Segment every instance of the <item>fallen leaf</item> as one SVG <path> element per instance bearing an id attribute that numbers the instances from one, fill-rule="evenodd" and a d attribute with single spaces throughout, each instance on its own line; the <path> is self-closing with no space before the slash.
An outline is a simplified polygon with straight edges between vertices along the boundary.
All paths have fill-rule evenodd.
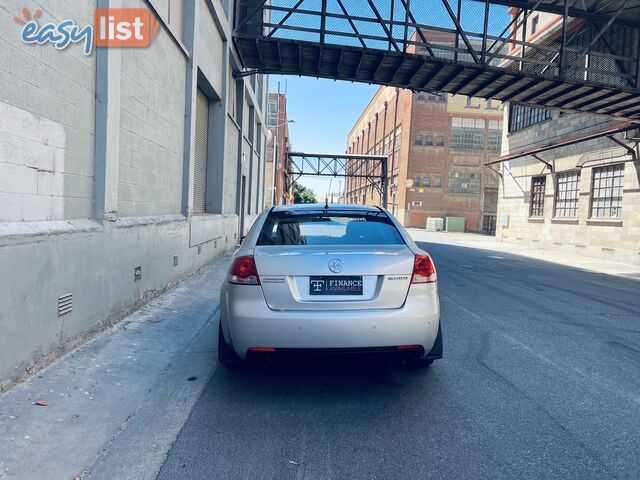
<path id="1" fill-rule="evenodd" d="M 42 400 L 37 400 L 35 403 L 35 405 L 42 406 L 48 406 L 48 401 L 44 399 L 40 399 Z"/>

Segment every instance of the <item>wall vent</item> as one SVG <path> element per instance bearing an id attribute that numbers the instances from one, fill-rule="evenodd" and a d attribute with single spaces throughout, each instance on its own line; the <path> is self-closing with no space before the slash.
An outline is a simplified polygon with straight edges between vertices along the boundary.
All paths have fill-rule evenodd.
<path id="1" fill-rule="evenodd" d="M 178 266 L 179 262 L 179 257 L 177 254 L 173 256 L 173 266 Z"/>
<path id="2" fill-rule="evenodd" d="M 202 251 L 202 245 L 198 245 L 197 250 L 198 255 L 200 255 Z"/>
<path id="3" fill-rule="evenodd" d="M 134 268 L 134 281 L 142 280 L 141 279 L 142 277 L 141 266 L 139 266 Z"/>
<path id="4" fill-rule="evenodd" d="M 58 307 L 57 305 L 58 312 L 58 316 L 62 316 L 67 314 L 71 312 L 73 307 L 72 298 L 72 293 L 67 293 L 69 294 L 62 295 L 58 297 Z"/>

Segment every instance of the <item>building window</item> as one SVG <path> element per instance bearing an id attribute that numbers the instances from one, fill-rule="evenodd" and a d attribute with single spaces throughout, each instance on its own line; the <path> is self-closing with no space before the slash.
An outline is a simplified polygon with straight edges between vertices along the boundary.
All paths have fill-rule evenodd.
<path id="1" fill-rule="evenodd" d="M 267 115 L 267 126 L 273 128 L 277 127 L 278 108 L 278 104 L 276 100 L 269 100 L 268 104 Z"/>
<path id="2" fill-rule="evenodd" d="M 495 106 L 493 103 L 495 101 L 491 99 L 487 99 L 486 102 L 486 109 L 489 110 L 499 110 L 501 105 L 499 101 L 498 102 Z"/>
<path id="3" fill-rule="evenodd" d="M 578 214 L 579 184 L 579 171 L 557 173 L 556 191 L 555 194 L 555 209 L 554 216 L 561 218 L 577 218 Z"/>
<path id="4" fill-rule="evenodd" d="M 444 146 L 444 137 L 442 136 L 436 136 L 435 145 L 438 146 Z"/>
<path id="5" fill-rule="evenodd" d="M 417 145 L 422 145 L 423 139 L 423 138 L 422 134 L 416 134 L 415 137 L 414 144 Z"/>
<path id="6" fill-rule="evenodd" d="M 480 194 L 481 186 L 481 174 L 467 173 L 450 171 L 449 175 L 448 192 L 456 194 Z"/>
<path id="7" fill-rule="evenodd" d="M 392 141 L 393 133 L 394 132 L 390 133 L 385 137 L 385 152 L 389 152 L 390 151 L 392 146 Z"/>
<path id="8" fill-rule="evenodd" d="M 423 102 L 425 99 L 425 93 L 423 92 L 418 92 L 417 96 L 417 100 L 421 102 Z"/>
<path id="9" fill-rule="evenodd" d="M 487 141 L 487 149 L 491 151 L 501 151 L 502 129 L 502 121 L 496 120 L 489 120 L 488 124 Z"/>
<path id="10" fill-rule="evenodd" d="M 422 187 L 430 187 L 431 185 L 431 177 L 427 176 L 423 176 L 422 178 L 421 176 L 421 183 Z"/>
<path id="11" fill-rule="evenodd" d="M 396 128 L 395 133 L 395 145 L 396 149 L 399 148 L 400 148 L 401 141 L 402 125 L 398 125 Z"/>
<path id="12" fill-rule="evenodd" d="M 529 213 L 531 217 L 544 217 L 544 201 L 546 181 L 546 176 L 540 176 L 538 177 L 533 177 L 531 181 L 530 207 L 530 211 Z"/>
<path id="13" fill-rule="evenodd" d="M 509 108 L 509 115 L 508 132 L 515 132 L 544 121 L 551 118 L 551 113 L 548 109 L 511 104 Z"/>
<path id="14" fill-rule="evenodd" d="M 621 213 L 622 194 L 623 188 L 624 168 L 624 164 L 606 166 L 593 169 L 592 199 L 591 218 L 619 218 Z"/>
<path id="15" fill-rule="evenodd" d="M 433 145 L 433 135 L 427 135 L 425 136 L 424 145 Z"/>
<path id="16" fill-rule="evenodd" d="M 472 97 L 467 97 L 466 102 L 465 108 L 470 109 L 480 109 L 480 105 L 479 103 L 475 105 L 472 102 L 474 98 Z"/>
<path id="17" fill-rule="evenodd" d="M 451 138 L 451 148 L 466 150 L 484 150 L 485 122 L 483 119 L 453 117 L 452 119 Z"/>
<path id="18" fill-rule="evenodd" d="M 432 182 L 431 186 L 435 188 L 440 188 L 441 186 L 441 176 L 439 175 L 437 176 L 433 176 L 432 178 Z"/>
<path id="19" fill-rule="evenodd" d="M 531 35 L 535 34 L 537 32 L 539 23 L 539 16 L 537 15 L 531 19 Z"/>

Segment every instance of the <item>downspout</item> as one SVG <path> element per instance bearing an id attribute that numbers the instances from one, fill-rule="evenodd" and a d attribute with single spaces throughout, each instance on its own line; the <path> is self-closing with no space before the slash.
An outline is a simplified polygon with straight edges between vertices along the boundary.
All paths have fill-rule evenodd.
<path id="1" fill-rule="evenodd" d="M 393 180 L 395 168 L 395 154 L 396 140 L 396 136 L 395 132 L 397 127 L 397 119 L 399 99 L 399 88 L 396 88 L 396 97 L 394 117 L 393 145 L 392 155 L 392 159 L 390 173 L 390 177 L 387 181 L 387 185 L 393 186 Z"/>
<path id="2" fill-rule="evenodd" d="M 377 138 L 378 120 L 379 114 L 377 113 L 375 113 L 375 117 L 374 136 L 374 145 L 373 147 L 374 155 L 376 155 L 379 153 L 376 151 L 377 145 Z M 373 172 L 374 174 L 377 172 Z"/>
<path id="3" fill-rule="evenodd" d="M 385 154 L 385 145 L 386 129 L 386 125 L 388 109 L 388 103 L 386 100 L 384 103 L 384 111 L 383 128 L 382 149 L 382 154 Z"/>

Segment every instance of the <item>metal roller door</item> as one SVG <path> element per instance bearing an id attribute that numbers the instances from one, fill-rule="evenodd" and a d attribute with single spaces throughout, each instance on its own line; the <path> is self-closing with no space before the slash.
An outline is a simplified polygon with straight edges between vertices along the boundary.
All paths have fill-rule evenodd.
<path id="1" fill-rule="evenodd" d="M 196 111 L 195 141 L 194 152 L 193 203 L 193 213 L 204 213 L 206 208 L 207 163 L 208 151 L 209 102 L 205 94 L 199 89 L 197 90 Z"/>

